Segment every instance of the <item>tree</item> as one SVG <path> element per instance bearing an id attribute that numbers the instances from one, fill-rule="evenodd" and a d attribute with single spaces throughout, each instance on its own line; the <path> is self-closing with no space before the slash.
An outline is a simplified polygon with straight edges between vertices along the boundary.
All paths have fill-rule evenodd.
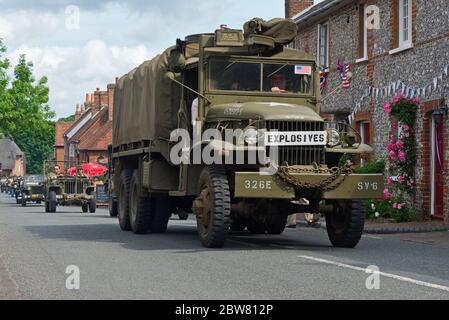
<path id="1" fill-rule="evenodd" d="M 0 132 L 6 133 L 14 139 L 17 144 L 26 155 L 27 167 L 28 173 L 41 173 L 43 161 L 49 158 L 53 151 L 54 137 L 54 123 L 53 119 L 56 115 L 51 110 L 48 104 L 49 96 L 48 79 L 43 77 L 37 81 L 33 75 L 33 63 L 27 61 L 25 55 L 21 55 L 18 63 L 14 70 L 14 76 L 12 84 L 6 72 L 10 66 L 9 61 L 2 56 L 6 53 L 6 48 L 0 38 Z"/>
<path id="2" fill-rule="evenodd" d="M 47 85 L 48 79 L 44 76 L 36 82 L 33 73 L 33 63 L 27 61 L 25 55 L 21 55 L 18 63 L 14 70 L 14 79 L 9 90 L 15 118 L 15 127 L 11 133 L 16 143 L 26 155 L 27 159 L 27 171 L 30 173 L 41 173 L 43 161 L 47 159 L 53 150 L 54 138 L 54 123 L 52 120 L 55 115 L 50 109 L 48 104 L 49 98 L 49 89 Z"/>
<path id="3" fill-rule="evenodd" d="M 10 66 L 9 60 L 3 57 L 6 52 L 6 48 L 3 43 L 2 39 L 0 37 L 0 132 L 4 133 L 9 132 L 14 128 L 13 114 L 13 110 L 9 93 L 7 89 L 10 81 L 8 76 L 7 71 Z"/>

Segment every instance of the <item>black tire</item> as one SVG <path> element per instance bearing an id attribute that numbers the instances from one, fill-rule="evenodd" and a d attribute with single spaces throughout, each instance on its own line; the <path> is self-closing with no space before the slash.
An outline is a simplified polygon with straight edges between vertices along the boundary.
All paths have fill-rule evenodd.
<path id="1" fill-rule="evenodd" d="M 275 220 L 271 223 L 267 225 L 266 226 L 267 233 L 271 235 L 281 235 L 285 230 L 287 223 L 287 221 L 288 217 L 281 216 L 277 216 Z"/>
<path id="2" fill-rule="evenodd" d="M 96 207 L 96 198 L 94 198 L 90 200 L 88 205 L 89 213 L 95 213 L 97 208 Z"/>
<path id="3" fill-rule="evenodd" d="M 261 234 L 266 234 L 266 225 L 262 223 L 251 217 L 250 217 L 247 222 L 247 228 L 250 233 L 258 235 Z"/>
<path id="4" fill-rule="evenodd" d="M 230 230 L 234 232 L 243 232 L 246 228 L 247 224 L 246 219 L 243 218 L 238 216 L 234 216 L 236 217 L 233 217 L 230 226 Z"/>
<path id="5" fill-rule="evenodd" d="M 111 196 L 111 199 L 109 201 L 109 206 L 108 204 L 109 209 L 109 213 L 111 217 L 117 217 L 118 215 L 118 205 L 117 201 L 114 201 Z"/>
<path id="6" fill-rule="evenodd" d="M 139 175 L 138 170 L 135 170 L 132 177 L 130 185 L 129 213 L 131 229 L 135 234 L 145 234 L 149 231 L 150 227 L 152 210 L 151 199 L 148 197 L 141 197 L 139 193 Z"/>
<path id="7" fill-rule="evenodd" d="M 333 202 L 334 209 L 332 214 L 326 214 L 326 220 L 327 230 L 329 238 L 334 247 L 341 248 L 355 248 L 360 241 L 363 233 L 365 221 L 365 217 L 363 209 L 363 204 L 359 201 L 355 201 L 347 200 L 349 201 Z"/>
<path id="8" fill-rule="evenodd" d="M 118 217 L 119 223 L 121 230 L 126 231 L 131 231 L 131 228 L 129 212 L 130 187 L 132 176 L 132 171 L 126 169 L 121 172 L 120 190 L 118 208 Z"/>
<path id="9" fill-rule="evenodd" d="M 156 197 L 151 200 L 151 208 L 152 210 L 150 224 L 149 230 L 150 228 L 151 233 L 157 234 L 161 234 L 166 233 L 168 225 L 169 220 L 172 212 L 172 206 L 170 202 L 170 198 L 162 196 L 160 197 Z"/>
<path id="10" fill-rule="evenodd" d="M 212 166 L 204 169 L 200 176 L 199 183 L 200 188 L 197 196 L 205 201 L 209 201 L 210 212 L 202 214 L 208 214 L 208 223 L 206 224 L 201 217 L 197 217 L 198 233 L 203 246 L 210 248 L 220 248 L 224 246 L 229 230 L 231 219 L 231 199 L 228 179 L 226 175 L 225 170 L 221 167 Z"/>
<path id="11" fill-rule="evenodd" d="M 28 206 L 27 205 L 27 201 L 25 195 L 22 197 L 21 204 L 21 206 L 24 207 Z"/>
<path id="12" fill-rule="evenodd" d="M 55 191 L 50 191 L 49 194 L 49 199 L 48 204 L 49 212 L 52 213 L 56 213 L 57 205 L 57 196 Z"/>
<path id="13" fill-rule="evenodd" d="M 87 203 L 83 203 L 81 207 L 82 208 L 82 212 L 85 213 L 87 213 L 89 210 L 89 205 Z"/>
<path id="14" fill-rule="evenodd" d="M 45 212 L 48 213 L 49 213 L 49 205 L 48 201 L 45 201 Z"/>

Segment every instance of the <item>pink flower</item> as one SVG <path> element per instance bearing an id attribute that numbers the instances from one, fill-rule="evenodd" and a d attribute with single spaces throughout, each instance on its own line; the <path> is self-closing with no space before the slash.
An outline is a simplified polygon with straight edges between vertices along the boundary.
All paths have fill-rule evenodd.
<path id="1" fill-rule="evenodd" d="M 411 101 L 416 104 L 420 104 L 420 101 L 418 97 L 414 97 Z"/>
<path id="2" fill-rule="evenodd" d="M 402 150 L 404 147 L 404 143 L 402 141 L 398 141 L 396 144 L 396 148 L 400 150 Z"/>
<path id="3" fill-rule="evenodd" d="M 387 151 L 389 152 L 396 151 L 396 143 L 395 145 L 394 141 L 390 141 L 389 146 L 388 144 Z"/>
<path id="4" fill-rule="evenodd" d="M 405 97 L 406 96 L 402 93 L 400 93 L 394 97 L 393 101 L 394 103 L 398 103 L 401 99 Z"/>
<path id="5" fill-rule="evenodd" d="M 395 152 L 393 151 L 392 150 L 389 154 L 390 159 L 395 160 L 398 158 Z"/>
<path id="6" fill-rule="evenodd" d="M 401 184 L 403 184 L 405 181 L 406 180 L 404 176 L 399 176 L 398 178 L 398 182 Z"/>
<path id="7" fill-rule="evenodd" d="M 400 151 L 398 156 L 399 160 L 403 163 L 405 162 L 407 157 L 406 158 L 406 153 L 404 151 Z"/>
<path id="8" fill-rule="evenodd" d="M 396 203 L 394 203 L 392 207 L 394 208 L 392 209 L 398 209 L 398 204 Z"/>
<path id="9" fill-rule="evenodd" d="M 388 113 L 389 114 L 391 114 L 391 105 L 390 103 L 386 103 L 384 106 L 384 111 Z"/>
<path id="10" fill-rule="evenodd" d="M 405 206 L 404 204 L 398 204 L 397 207 L 398 210 L 402 210 Z"/>
<path id="11" fill-rule="evenodd" d="M 406 124 L 403 124 L 402 126 L 402 130 L 405 131 L 410 131 L 410 127 Z"/>
<path id="12" fill-rule="evenodd" d="M 393 179 L 392 178 L 388 178 L 386 183 L 388 183 L 386 184 L 391 186 L 393 183 Z"/>
<path id="13" fill-rule="evenodd" d="M 392 195 L 391 191 L 387 188 L 386 188 L 383 193 L 383 196 L 385 200 L 390 199 Z"/>
<path id="14" fill-rule="evenodd" d="M 393 122 L 392 125 L 392 129 L 393 131 L 397 131 L 398 129 L 398 123 L 397 122 Z"/>

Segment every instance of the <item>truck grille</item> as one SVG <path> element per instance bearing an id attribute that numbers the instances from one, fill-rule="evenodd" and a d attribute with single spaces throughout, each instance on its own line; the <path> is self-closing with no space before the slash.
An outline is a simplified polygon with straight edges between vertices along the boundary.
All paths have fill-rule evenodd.
<path id="1" fill-rule="evenodd" d="M 64 192 L 67 194 L 78 194 L 83 193 L 83 182 L 81 181 L 76 181 L 78 182 L 72 181 L 66 181 L 64 184 Z"/>
<path id="2" fill-rule="evenodd" d="M 325 150 L 324 146 L 301 146 L 285 147 L 278 147 L 279 157 L 279 164 L 283 165 L 286 161 L 290 165 L 310 165 L 314 163 L 321 164 L 325 164 Z M 302 122 L 280 121 L 267 121 L 267 130 L 269 131 L 276 130 L 281 132 L 298 131 L 296 132 L 305 131 L 324 131 L 324 122 Z"/>

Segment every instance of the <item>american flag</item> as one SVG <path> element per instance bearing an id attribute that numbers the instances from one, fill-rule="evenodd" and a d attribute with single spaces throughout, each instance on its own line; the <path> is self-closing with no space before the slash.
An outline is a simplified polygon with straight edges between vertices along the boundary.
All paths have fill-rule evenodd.
<path id="1" fill-rule="evenodd" d="M 296 65 L 295 68 L 295 74 L 298 75 L 311 75 L 312 73 L 312 68 L 313 67 L 309 66 Z"/>

